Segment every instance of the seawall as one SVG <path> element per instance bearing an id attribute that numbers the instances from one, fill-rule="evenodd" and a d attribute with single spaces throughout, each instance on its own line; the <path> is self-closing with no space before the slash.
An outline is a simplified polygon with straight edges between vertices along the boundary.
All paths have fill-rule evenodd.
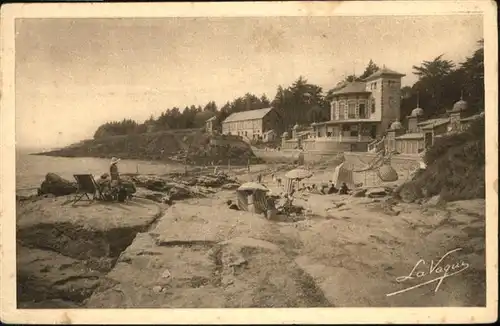
<path id="1" fill-rule="evenodd" d="M 298 159 L 301 152 L 296 150 L 267 151 L 253 148 L 254 154 L 265 161 L 270 163 L 281 162 L 287 163 L 292 162 Z M 414 170 L 419 164 L 420 157 L 415 155 L 405 155 L 399 154 L 391 157 L 391 164 L 397 171 Z M 375 153 L 363 152 L 344 152 L 344 154 L 346 161 L 352 164 L 357 168 L 362 168 L 366 164 L 375 159 L 376 155 Z M 315 163 L 334 158 L 339 152 L 311 151 L 304 151 L 304 163 Z"/>

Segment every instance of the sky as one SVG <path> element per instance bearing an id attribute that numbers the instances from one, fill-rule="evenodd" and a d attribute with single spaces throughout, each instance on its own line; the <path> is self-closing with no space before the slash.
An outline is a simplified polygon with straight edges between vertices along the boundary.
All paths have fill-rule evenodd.
<path id="1" fill-rule="evenodd" d="M 456 15 L 450 16 L 284 17 L 232 18 L 82 18 L 16 19 L 16 143 L 19 147 L 42 148 L 60 147 L 92 137 L 98 126 L 106 122 L 129 118 L 142 122 L 151 115 L 157 116 L 168 108 L 201 105 L 213 100 L 220 106 L 248 92 L 273 98 L 279 85 L 288 86 L 302 74 L 309 82 L 322 86 L 325 91 L 331 88 L 345 75 L 362 73 L 371 58 L 376 64 L 406 74 L 402 85 L 412 85 L 417 79 L 412 73 L 412 66 L 440 55 L 455 62 L 461 62 L 476 49 L 476 42 L 483 37 L 482 17 L 478 15 Z"/>

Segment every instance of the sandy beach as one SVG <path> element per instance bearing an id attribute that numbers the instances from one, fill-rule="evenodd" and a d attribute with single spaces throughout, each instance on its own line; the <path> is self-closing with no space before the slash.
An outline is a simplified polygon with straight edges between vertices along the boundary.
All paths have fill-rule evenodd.
<path id="1" fill-rule="evenodd" d="M 171 206 L 144 199 L 135 199 L 125 204 L 94 203 L 75 208 L 64 206 L 65 197 L 46 198 L 18 203 L 18 302 L 20 307 L 154 308 L 159 307 L 181 308 L 240 307 L 313 307 L 480 306 L 485 304 L 485 263 L 484 252 L 485 200 L 458 201 L 438 205 L 405 203 L 386 196 L 376 198 L 298 193 L 295 203 L 305 208 L 305 215 L 297 220 L 268 220 L 262 215 L 228 209 L 225 201 L 236 198 L 234 190 L 196 186 L 201 196 L 174 201 Z M 233 169 L 232 173 L 241 182 L 252 180 L 259 174 L 274 193 L 281 191 L 271 180 L 270 173 L 277 169 L 278 177 L 290 166 L 264 165 L 251 166 L 251 174 L 244 169 Z M 331 171 L 321 166 L 311 167 L 314 175 L 308 182 L 313 183 L 327 178 Z"/>

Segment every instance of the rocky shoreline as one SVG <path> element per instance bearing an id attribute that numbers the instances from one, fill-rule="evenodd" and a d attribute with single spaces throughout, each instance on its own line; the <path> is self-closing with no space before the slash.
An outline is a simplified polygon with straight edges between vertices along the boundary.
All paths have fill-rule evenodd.
<path id="1" fill-rule="evenodd" d="M 76 208 L 63 205 L 69 196 L 26 198 L 18 200 L 17 250 L 18 264 L 18 304 L 20 308 L 68 308 L 72 307 L 113 308 L 133 307 L 138 308 L 302 307 L 363 306 L 437 306 L 441 305 L 480 306 L 485 304 L 484 199 L 446 203 L 429 201 L 421 204 L 401 200 L 391 194 L 393 187 L 363 190 L 351 195 L 318 195 L 306 193 L 297 195 L 296 204 L 304 207 L 305 215 L 302 220 L 272 221 L 251 213 L 229 210 L 225 204 L 228 199 L 234 199 L 234 187 L 253 176 L 241 174 L 237 178 L 224 175 L 193 175 L 172 174 L 164 176 L 125 175 L 137 185 L 137 197 L 128 204 L 113 203 L 84 205 Z M 447 252 L 458 248 L 464 248 L 449 263 L 464 261 L 470 266 L 462 275 L 446 278 L 436 294 L 432 285 L 414 289 L 411 293 L 390 297 L 385 295 L 415 284 L 419 280 L 410 280 L 405 284 L 397 283 L 396 277 L 408 274 L 419 259 L 436 261 Z M 266 173 L 270 169 L 264 168 L 253 173 Z M 274 188 L 268 177 L 265 182 Z"/>
<path id="2" fill-rule="evenodd" d="M 240 185 L 237 181 L 224 174 L 186 177 L 176 174 L 160 177 L 155 176 L 123 175 L 123 179 L 136 183 L 138 189 L 132 201 L 126 205 L 118 203 L 92 203 L 92 208 L 68 205 L 76 188 L 75 184 L 49 172 L 38 190 L 38 194 L 31 196 L 17 196 L 18 219 L 17 223 L 18 287 L 19 305 L 48 304 L 56 299 L 63 299 L 58 304 L 65 306 L 80 305 L 94 291 L 98 284 L 106 283 L 106 274 L 112 269 L 121 253 L 131 244 L 138 235 L 152 228 L 168 207 L 175 201 L 195 197 L 202 197 L 215 192 L 214 187 L 226 186 L 231 189 Z M 118 207 L 128 210 L 124 212 L 116 212 Z M 34 276 L 32 272 L 37 270 L 41 273 Z M 116 220 L 110 222 L 110 217 Z"/>
<path id="3" fill-rule="evenodd" d="M 87 140 L 73 145 L 58 149 L 32 154 L 37 155 L 63 157 L 91 157 L 104 158 L 119 157 L 123 159 L 128 159 L 187 164 L 194 166 L 206 165 L 211 163 L 227 165 L 229 163 L 233 165 L 245 165 L 249 162 L 254 163 L 262 163 L 263 161 L 255 156 L 249 144 L 238 137 L 225 135 L 212 135 L 201 133 L 197 131 L 172 131 L 116 136 Z"/>

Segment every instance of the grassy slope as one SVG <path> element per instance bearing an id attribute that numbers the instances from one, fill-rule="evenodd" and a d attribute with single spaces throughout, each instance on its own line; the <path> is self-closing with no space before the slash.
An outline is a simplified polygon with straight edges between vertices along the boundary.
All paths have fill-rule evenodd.
<path id="1" fill-rule="evenodd" d="M 428 167 L 416 176 L 413 180 L 405 185 L 405 188 L 414 192 L 417 198 L 440 195 L 443 200 L 449 201 L 470 199 L 477 198 L 485 198 L 485 132 L 484 119 L 479 119 L 472 122 L 471 126 L 464 132 L 459 134 L 448 135 L 436 140 L 435 144 L 428 151 L 424 159 Z"/>

